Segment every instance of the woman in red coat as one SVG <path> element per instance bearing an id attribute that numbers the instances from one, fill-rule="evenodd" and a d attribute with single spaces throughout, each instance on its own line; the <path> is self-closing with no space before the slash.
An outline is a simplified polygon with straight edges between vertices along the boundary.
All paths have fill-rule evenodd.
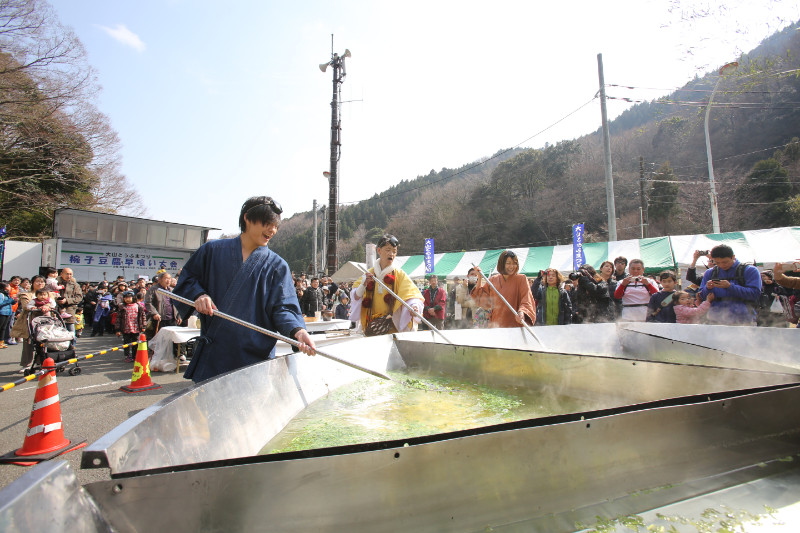
<path id="1" fill-rule="evenodd" d="M 491 276 L 489 280 L 492 284 L 504 297 L 516 312 L 512 312 L 489 285 L 484 280 L 480 268 L 476 267 L 479 273 L 477 282 L 471 293 L 473 299 L 487 297 L 491 298 L 492 310 L 490 321 L 490 327 L 518 327 L 523 324 L 523 320 L 530 325 L 535 324 L 536 314 L 530 287 L 526 277 L 519 273 L 519 264 L 516 254 L 510 250 L 506 250 L 500 254 L 497 265 L 497 274 Z"/>

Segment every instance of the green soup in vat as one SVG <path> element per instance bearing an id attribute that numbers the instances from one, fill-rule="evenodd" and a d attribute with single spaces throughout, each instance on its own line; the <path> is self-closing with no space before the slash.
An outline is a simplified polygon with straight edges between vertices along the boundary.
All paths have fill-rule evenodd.
<path id="1" fill-rule="evenodd" d="M 446 378 L 390 373 L 394 379 L 405 384 L 370 378 L 360 380 L 334 391 L 310 405 L 300 413 L 279 433 L 264 446 L 260 453 L 266 454 L 399 439 L 467 429 L 501 423 L 586 410 L 591 407 L 588 402 L 557 394 L 550 387 L 534 390 L 519 388 L 495 388 Z"/>

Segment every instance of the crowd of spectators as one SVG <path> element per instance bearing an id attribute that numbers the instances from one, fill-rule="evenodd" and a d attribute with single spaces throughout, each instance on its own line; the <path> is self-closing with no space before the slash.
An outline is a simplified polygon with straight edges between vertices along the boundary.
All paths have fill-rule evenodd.
<path id="1" fill-rule="evenodd" d="M 529 282 L 530 295 L 535 307 L 535 326 L 624 321 L 641 321 L 671 323 L 739 324 L 778 327 L 797 323 L 800 316 L 800 262 L 789 265 L 776 264 L 774 270 L 759 271 L 755 266 L 740 263 L 728 245 L 719 245 L 710 250 L 697 250 L 683 277 L 670 270 L 646 274 L 647 266 L 639 259 L 626 260 L 625 256 L 601 263 L 599 271 L 587 264 L 566 275 L 555 269 L 543 270 Z M 150 338 L 162 327 L 181 324 L 181 316 L 172 302 L 156 289 L 172 290 L 178 280 L 162 270 L 151 280 L 144 278 L 127 281 L 121 276 L 111 282 L 77 283 L 69 268 L 59 272 L 53 269 L 31 279 L 13 276 L 6 282 L 0 282 L 0 349 L 28 340 L 27 319 L 38 314 L 56 313 L 78 339 L 86 329 L 93 336 L 119 334 L 128 343 L 142 332 Z M 455 277 L 450 285 L 434 276 L 426 280 L 422 290 L 425 299 L 424 316 L 438 328 L 490 328 L 493 309 L 490 289 L 476 291 L 481 273 L 471 268 L 465 277 Z M 310 277 L 305 274 L 292 274 L 302 314 L 309 320 L 351 319 L 351 328 L 356 322 L 350 315 L 350 282 L 336 283 L 328 276 Z M 32 350 L 23 348 L 22 367 L 29 367 L 32 362 Z M 143 312 L 129 306 L 137 304 Z M 132 361 L 133 352 L 125 354 Z"/>
<path id="2" fill-rule="evenodd" d="M 29 320 L 42 315 L 57 316 L 74 335 L 73 347 L 86 330 L 93 337 L 108 334 L 122 336 L 127 344 L 138 338 L 139 333 L 145 333 L 151 338 L 159 327 L 180 324 L 181 318 L 171 302 L 167 303 L 161 294 L 155 290 L 158 286 L 168 290 L 175 286 L 175 279 L 167 271 L 159 271 L 152 280 L 143 278 L 127 281 L 120 275 L 114 281 L 88 282 L 79 282 L 75 280 L 71 269 L 65 268 L 60 271 L 50 267 L 43 274 L 29 278 L 13 275 L 8 282 L 0 282 L 0 349 L 20 343 L 23 347 L 20 364 L 24 373 L 33 364 L 33 352 L 30 339 Z M 125 350 L 126 359 L 132 363 L 134 353 L 132 347 Z"/>
<path id="3" fill-rule="evenodd" d="M 713 250 L 697 250 L 682 280 L 678 272 L 670 270 L 646 273 L 647 267 L 642 260 L 617 257 L 613 262 L 604 261 L 597 272 L 591 265 L 582 265 L 577 271 L 566 274 L 554 269 L 541 270 L 530 282 L 531 293 L 536 303 L 536 326 L 631 321 L 674 323 L 700 323 L 724 325 L 738 324 L 779 327 L 795 323 L 800 315 L 800 291 L 790 285 L 795 279 L 800 280 L 800 263 L 794 263 L 785 273 L 780 263 L 780 276 L 771 270 L 759 271 L 757 267 L 740 263 L 728 245 L 718 245 Z M 488 298 L 477 299 L 470 296 L 477 279 L 472 268 L 466 278 L 455 277 L 447 296 L 446 328 L 488 328 L 492 305 Z"/>
<path id="4" fill-rule="evenodd" d="M 291 273 L 303 317 L 314 320 L 348 319 L 350 312 L 350 299 L 349 295 L 352 283 L 345 282 L 337 285 L 329 276 L 309 277 L 304 273 L 299 274 Z"/>

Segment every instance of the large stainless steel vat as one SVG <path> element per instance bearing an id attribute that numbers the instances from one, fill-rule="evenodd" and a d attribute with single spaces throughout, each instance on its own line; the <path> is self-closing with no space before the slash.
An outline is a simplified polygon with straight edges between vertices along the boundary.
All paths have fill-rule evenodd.
<path id="1" fill-rule="evenodd" d="M 363 377 L 362 373 L 319 357 L 291 355 L 209 380 L 143 411 L 86 449 L 83 467 L 110 467 L 113 480 L 86 485 L 87 500 L 110 526 L 119 531 L 487 531 L 571 531 L 596 516 L 636 513 L 759 479 L 794 466 L 783 459 L 800 453 L 800 411 L 788 408 L 800 400 L 800 380 L 794 346 L 797 331 L 734 327 L 613 324 L 538 328 L 543 346 L 520 329 L 448 331 L 453 347 L 427 332 L 355 340 L 325 347 L 328 352 L 382 372 L 407 367 L 491 384 L 554 389 L 591 400 L 591 410 L 415 438 L 263 456 L 254 454 L 309 403 L 344 384 Z"/>

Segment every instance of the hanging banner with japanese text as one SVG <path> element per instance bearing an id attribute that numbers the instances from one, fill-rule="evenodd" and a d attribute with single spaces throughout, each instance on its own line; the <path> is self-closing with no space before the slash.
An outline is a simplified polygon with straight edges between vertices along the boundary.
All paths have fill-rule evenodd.
<path id="1" fill-rule="evenodd" d="M 432 273 L 434 269 L 434 238 L 425 238 L 424 253 L 425 270 L 426 274 Z"/>
<path id="2" fill-rule="evenodd" d="M 96 281 L 103 279 L 113 279 L 120 274 L 129 280 L 135 279 L 140 276 L 151 278 L 160 270 L 165 270 L 173 275 L 178 273 L 190 256 L 189 252 L 170 250 L 126 247 L 70 242 L 62 242 L 57 268 L 69 267 L 73 269 L 76 279 Z"/>
<path id="3" fill-rule="evenodd" d="M 584 228 L 584 223 L 572 225 L 573 235 L 573 270 L 577 271 L 586 261 L 583 248 Z"/>

